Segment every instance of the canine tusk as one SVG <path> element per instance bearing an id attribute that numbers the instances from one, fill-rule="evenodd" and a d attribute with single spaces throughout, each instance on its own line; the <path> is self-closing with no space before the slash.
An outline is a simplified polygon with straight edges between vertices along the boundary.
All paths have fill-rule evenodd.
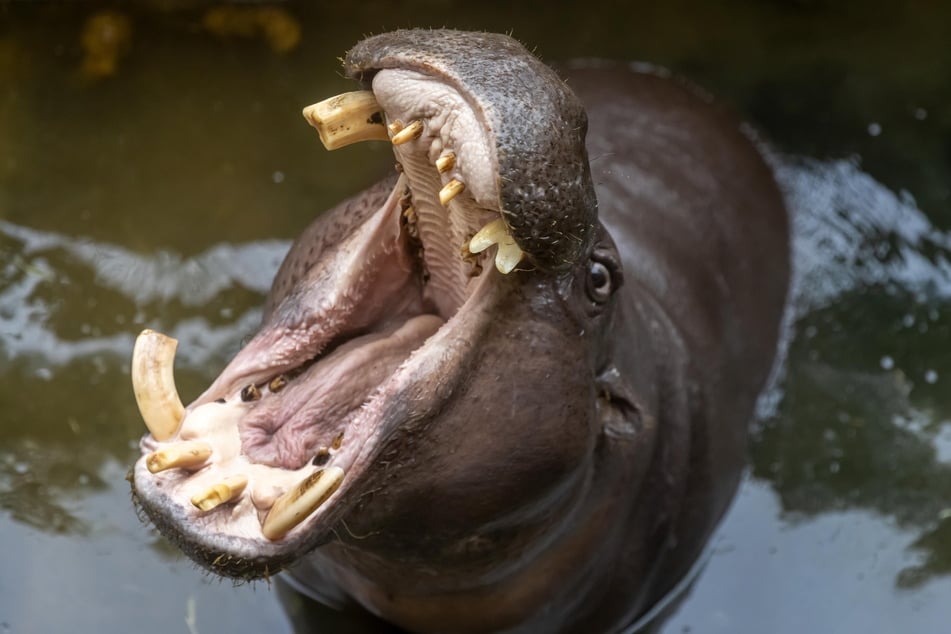
<path id="1" fill-rule="evenodd" d="M 382 110 L 371 91 L 355 91 L 341 94 L 304 108 L 303 116 L 317 131 L 323 144 L 327 150 L 334 150 L 357 142 L 377 140 L 384 141 L 389 139 L 383 119 Z"/>
<path id="2" fill-rule="evenodd" d="M 174 358 L 177 347 L 177 340 L 152 330 L 143 330 L 136 340 L 133 352 L 131 374 L 134 393 L 141 415 L 148 429 L 157 440 L 162 441 L 170 439 L 178 430 L 184 415 L 184 409 L 175 387 L 173 371 Z"/>

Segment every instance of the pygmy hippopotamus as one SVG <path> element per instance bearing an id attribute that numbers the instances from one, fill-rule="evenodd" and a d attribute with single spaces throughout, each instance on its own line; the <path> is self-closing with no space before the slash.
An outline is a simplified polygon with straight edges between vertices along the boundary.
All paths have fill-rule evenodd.
<path id="1" fill-rule="evenodd" d="M 131 477 L 136 503 L 161 532 L 195 561 L 217 574 L 246 580 L 287 570 L 313 597 L 349 601 L 414 632 L 610 632 L 631 623 L 674 587 L 696 560 L 735 493 L 743 463 L 748 421 L 772 365 L 788 282 L 788 226 L 782 196 L 744 127 L 698 92 L 657 75 L 614 64 L 578 64 L 560 76 L 507 36 L 442 30 L 403 30 L 364 39 L 345 56 L 344 69 L 362 88 L 304 109 L 328 148 L 374 139 L 391 143 L 397 164 L 393 175 L 318 217 L 293 246 L 274 281 L 261 328 L 199 399 L 183 409 L 170 374 L 175 341 L 148 330 L 136 342 L 132 381 L 149 430 Z"/>

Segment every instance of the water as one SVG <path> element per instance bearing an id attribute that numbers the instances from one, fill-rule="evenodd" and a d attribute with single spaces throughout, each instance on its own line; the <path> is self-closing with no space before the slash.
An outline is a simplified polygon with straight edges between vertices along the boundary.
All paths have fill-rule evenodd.
<path id="1" fill-rule="evenodd" d="M 795 214 L 796 279 L 783 368 L 763 402 L 754 435 L 750 472 L 691 595 L 665 628 L 667 632 L 944 632 L 951 617 L 951 358 L 946 354 L 951 326 L 951 101 L 950 10 L 926 9 L 913 3 L 729 2 L 634 3 L 622 13 L 607 2 L 521 3 L 515 14 L 502 3 L 370 2 L 332 8 L 284 7 L 277 17 L 246 6 L 231 19 L 278 24 L 272 40 L 209 31 L 207 11 L 188 2 L 149 2 L 104 15 L 98 4 L 0 4 L 0 545 L 0 632 L 290 632 L 290 623 L 267 584 L 238 588 L 203 575 L 136 519 L 124 478 L 142 430 L 127 377 L 133 335 L 147 325 L 182 339 L 175 374 L 184 400 L 193 398 L 254 329 L 268 281 L 290 240 L 318 212 L 372 181 L 389 166 L 388 148 L 367 145 L 328 155 L 298 113 L 301 107 L 351 87 L 339 77 L 336 58 L 363 34 L 411 24 L 511 30 L 549 61 L 587 55 L 648 60 L 669 66 L 733 105 L 769 139 L 771 158 Z"/>

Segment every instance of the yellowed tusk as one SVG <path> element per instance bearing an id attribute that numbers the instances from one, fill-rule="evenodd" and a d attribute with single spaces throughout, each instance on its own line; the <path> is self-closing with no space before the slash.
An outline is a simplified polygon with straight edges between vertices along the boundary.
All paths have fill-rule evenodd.
<path id="1" fill-rule="evenodd" d="M 393 145 L 401 145 L 419 138 L 422 134 L 424 126 L 421 120 L 416 120 L 404 127 L 393 135 L 390 139 Z"/>
<path id="2" fill-rule="evenodd" d="M 184 416 L 184 409 L 175 387 L 173 369 L 174 359 L 178 340 L 148 329 L 141 332 L 134 345 L 131 372 L 134 394 L 142 417 L 151 434 L 159 441 L 169 440 L 178 430 Z"/>
<path id="3" fill-rule="evenodd" d="M 439 193 L 439 199 L 442 206 L 448 206 L 449 202 L 465 189 L 465 184 L 455 179 L 451 179 L 446 185 L 442 187 Z"/>
<path id="4" fill-rule="evenodd" d="M 146 459 L 146 466 L 151 473 L 157 473 L 174 468 L 180 468 L 192 470 L 204 465 L 213 452 L 212 446 L 205 442 L 199 441 L 185 441 L 166 446 L 148 455 Z"/>
<path id="5" fill-rule="evenodd" d="M 191 503 L 196 507 L 203 511 L 209 511 L 240 496 L 248 484 L 248 480 L 247 476 L 241 475 L 235 475 L 229 477 L 218 483 L 197 494 L 191 498 Z"/>
<path id="6" fill-rule="evenodd" d="M 498 245 L 495 261 L 497 270 L 504 274 L 510 273 L 524 257 L 524 253 L 514 240 L 510 232 L 502 219 L 498 218 L 487 224 L 473 236 L 468 245 L 469 252 L 474 254 L 482 252 L 494 244 Z"/>
<path id="7" fill-rule="evenodd" d="M 450 152 L 440 156 L 435 163 L 438 173 L 443 174 L 449 172 L 455 165 L 455 154 Z"/>
<path id="8" fill-rule="evenodd" d="M 267 539 L 274 541 L 280 539 L 314 512 L 336 491 L 343 479 L 344 471 L 338 467 L 330 467 L 313 473 L 277 499 L 262 523 L 262 532 Z"/>
<path id="9" fill-rule="evenodd" d="M 524 253 L 518 245 L 512 240 L 510 235 L 510 240 L 499 243 L 495 260 L 495 264 L 498 271 L 503 274 L 507 274 L 514 270 L 524 257 Z"/>
<path id="10" fill-rule="evenodd" d="M 355 91 L 341 94 L 304 108 L 303 116 L 318 131 L 321 141 L 327 150 L 334 150 L 358 142 L 375 140 L 384 141 L 389 139 L 384 123 L 382 110 L 371 91 Z"/>
<path id="11" fill-rule="evenodd" d="M 509 232 L 502 218 L 498 218 L 488 223 L 470 239 L 469 248 L 470 253 L 480 253 L 489 247 L 502 241 L 509 238 Z"/>

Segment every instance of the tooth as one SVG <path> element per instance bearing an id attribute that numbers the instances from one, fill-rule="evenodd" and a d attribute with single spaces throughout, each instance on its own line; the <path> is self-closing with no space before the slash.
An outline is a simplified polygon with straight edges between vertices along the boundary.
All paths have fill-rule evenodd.
<path id="1" fill-rule="evenodd" d="M 388 140 L 388 135 L 383 122 L 382 110 L 371 91 L 355 91 L 338 95 L 304 108 L 303 115 L 312 126 L 316 128 L 323 144 L 327 150 L 332 150 L 362 141 L 378 140 L 383 141 Z"/>
<path id="2" fill-rule="evenodd" d="M 223 504 L 233 500 L 241 495 L 248 483 L 248 478 L 243 475 L 231 476 L 199 493 L 191 498 L 191 503 L 202 511 L 209 511 Z"/>
<path id="3" fill-rule="evenodd" d="M 200 441 L 185 441 L 166 446 L 148 455 L 146 459 L 146 466 L 152 474 L 174 468 L 193 469 L 204 464 L 213 452 L 212 447 L 208 443 Z"/>
<path id="4" fill-rule="evenodd" d="M 406 126 L 396 133 L 390 139 L 393 145 L 401 145 L 416 139 L 420 137 L 423 131 L 423 124 L 421 120 L 416 120 Z"/>
<path id="5" fill-rule="evenodd" d="M 268 385 L 269 389 L 272 393 L 276 393 L 283 389 L 287 384 L 287 378 L 283 375 L 279 375 L 270 381 Z"/>
<path id="6" fill-rule="evenodd" d="M 336 490 L 342 481 L 344 473 L 340 467 L 330 467 L 312 474 L 277 499 L 262 523 L 262 532 L 267 539 L 274 541 L 282 538 L 291 530 L 302 522 L 323 504 Z"/>
<path id="7" fill-rule="evenodd" d="M 242 402 L 249 402 L 259 400 L 261 397 L 260 391 L 256 384 L 253 383 L 246 386 L 241 390 L 240 397 Z"/>
<path id="8" fill-rule="evenodd" d="M 507 274 L 514 270 L 523 258 L 525 254 L 509 235 L 509 241 L 500 242 L 496 253 L 495 264 L 498 271 L 503 274 Z"/>
<path id="9" fill-rule="evenodd" d="M 455 179 L 451 179 L 445 186 L 443 186 L 439 193 L 439 199 L 442 206 L 448 206 L 449 202 L 465 189 L 465 185 L 461 182 Z"/>
<path id="10" fill-rule="evenodd" d="M 524 252 L 518 247 L 502 219 L 498 218 L 485 226 L 473 236 L 469 243 L 468 248 L 471 253 L 480 253 L 494 244 L 498 245 L 495 261 L 496 267 L 503 274 L 510 273 L 524 257 Z"/>
<path id="11" fill-rule="evenodd" d="M 486 225 L 470 239 L 469 248 L 470 253 L 480 253 L 491 246 L 509 238 L 509 232 L 501 217 L 486 224 Z"/>
<path id="12" fill-rule="evenodd" d="M 131 372 L 134 394 L 142 417 L 151 434 L 159 441 L 169 440 L 178 430 L 184 415 L 184 409 L 175 387 L 173 371 L 174 358 L 177 346 L 177 340 L 148 329 L 141 332 L 134 345 Z"/>
<path id="13" fill-rule="evenodd" d="M 388 131 L 389 129 L 390 134 L 395 135 L 402 131 L 405 126 L 401 120 L 396 120 L 387 125 Z"/>
<path id="14" fill-rule="evenodd" d="M 444 154 L 437 159 L 435 165 L 439 173 L 443 174 L 453 169 L 455 162 L 455 154 L 450 152 L 445 154 Z"/>

